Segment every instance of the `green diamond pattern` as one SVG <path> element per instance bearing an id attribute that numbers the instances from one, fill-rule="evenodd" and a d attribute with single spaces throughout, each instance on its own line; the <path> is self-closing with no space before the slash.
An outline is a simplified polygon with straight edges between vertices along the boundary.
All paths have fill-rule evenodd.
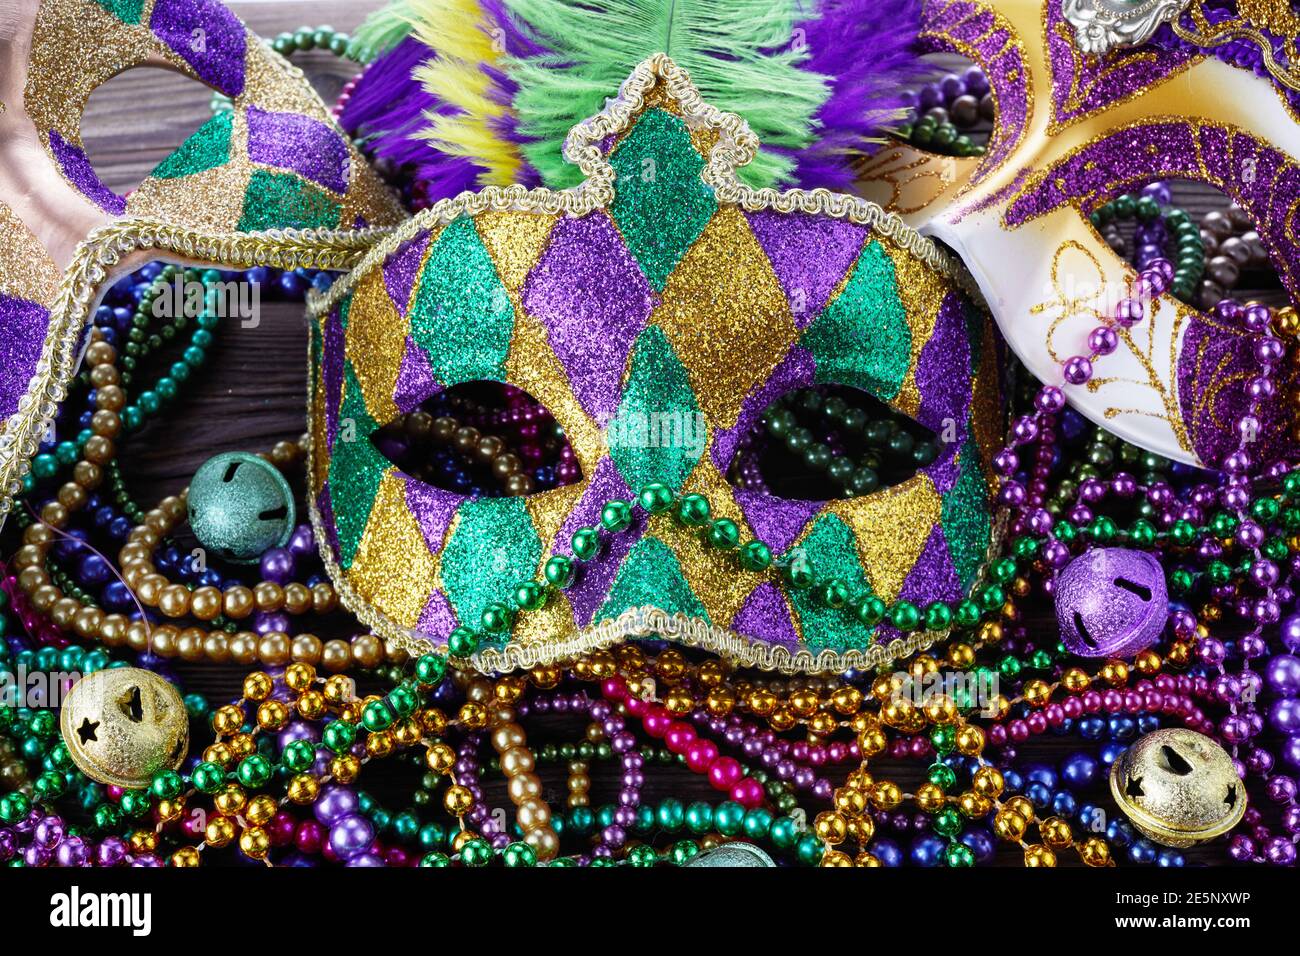
<path id="1" fill-rule="evenodd" d="M 96 0 L 99 6 L 124 23 L 131 25 L 139 25 L 142 19 L 145 0 Z"/>
<path id="2" fill-rule="evenodd" d="M 542 543 L 531 520 L 523 496 L 465 500 L 458 509 L 458 523 L 444 550 L 441 563 L 441 577 L 448 598 L 462 624 L 478 630 L 483 609 L 490 603 L 503 600 L 517 582 L 535 578 L 542 553 Z"/>
<path id="3" fill-rule="evenodd" d="M 629 249 L 654 289 L 662 293 L 668 276 L 716 211 L 717 204 L 712 190 L 699 178 L 706 163 L 693 145 L 683 120 L 659 108 L 646 112 L 612 154 L 611 163 L 617 175 L 615 199 L 609 210 Z"/>
<path id="4" fill-rule="evenodd" d="M 321 190 L 290 173 L 275 173 L 257 168 L 253 173 L 246 191 L 238 230 L 248 232 L 280 228 L 306 229 L 324 227 L 333 228 L 338 226 L 342 205 Z"/>
<path id="5" fill-rule="evenodd" d="M 227 111 L 215 115 L 200 127 L 174 152 L 161 162 L 151 173 L 152 178 L 172 179 L 184 177 L 224 165 L 229 161 L 233 119 L 232 112 Z"/>
<path id="6" fill-rule="evenodd" d="M 969 437 L 959 453 L 959 475 L 954 485 L 942 498 L 941 521 L 956 570 L 964 588 L 969 588 L 986 558 L 991 539 L 992 527 L 988 501 L 989 490 L 981 469 L 977 446 Z"/>
<path id="7" fill-rule="evenodd" d="M 896 397 L 906 377 L 911 359 L 911 334 L 905 311 L 899 299 L 893 262 L 878 242 L 873 240 L 863 250 L 853 268 L 845 288 L 821 313 L 803 334 L 801 343 L 814 354 L 817 381 L 858 387 L 883 401 L 891 401 Z"/>
<path id="8" fill-rule="evenodd" d="M 702 455 L 704 445 L 699 406 L 684 368 L 661 328 L 650 325 L 639 334 L 633 345 L 630 371 L 618 409 L 607 430 L 611 457 L 629 486 L 635 491 L 652 482 L 663 482 L 676 492 L 680 490 Z M 686 436 L 696 437 L 695 443 L 683 441 Z"/>
<path id="9" fill-rule="evenodd" d="M 340 544 L 339 562 L 344 569 L 350 567 L 361 542 L 383 475 L 390 463 L 373 445 L 369 437 L 379 427 L 366 408 L 359 381 L 350 361 L 346 364 L 338 430 L 331 453 L 328 476 L 331 486 L 331 501 Z"/>
<path id="10" fill-rule="evenodd" d="M 855 539 L 851 529 L 837 516 L 829 513 L 818 520 L 804 539 L 800 547 L 817 571 L 818 580 L 837 578 L 845 582 L 852 594 L 858 595 L 871 590 L 857 554 Z M 864 648 L 869 644 L 874 628 L 869 628 L 843 609 L 834 609 L 826 606 L 814 589 L 800 591 L 788 590 L 788 596 L 800 619 L 804 641 L 813 653 L 828 648 L 841 651 L 851 648 Z"/>
<path id="11" fill-rule="evenodd" d="M 471 218 L 461 218 L 449 224 L 438 238 L 423 270 L 410 312 L 412 337 L 428 358 L 433 375 L 446 386 L 477 380 L 503 381 L 514 324 L 514 308 Z"/>
<path id="12" fill-rule="evenodd" d="M 692 590 L 672 549 L 657 537 L 647 536 L 641 539 L 628 554 L 620 568 L 609 595 L 594 620 L 599 621 L 616 617 L 632 607 L 655 606 L 668 614 L 680 614 L 709 621 L 707 612 Z"/>

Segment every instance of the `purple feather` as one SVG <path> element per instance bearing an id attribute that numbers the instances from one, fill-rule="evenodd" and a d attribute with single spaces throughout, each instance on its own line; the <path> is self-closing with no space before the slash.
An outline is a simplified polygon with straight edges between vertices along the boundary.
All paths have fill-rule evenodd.
<path id="1" fill-rule="evenodd" d="M 853 172 L 844 153 L 873 151 L 872 139 L 880 137 L 891 121 L 893 112 L 904 107 L 904 91 L 923 77 L 928 67 L 920 58 L 917 40 L 921 27 L 921 0 L 897 0 L 883 5 L 876 0 L 822 0 L 818 17 L 799 24 L 810 55 L 801 68 L 831 77 L 831 94 L 814 117 L 819 125 L 816 142 L 794 153 L 797 184 L 805 188 L 823 187 L 843 191 L 853 183 Z"/>
<path id="2" fill-rule="evenodd" d="M 852 185 L 851 154 L 869 153 L 897 110 L 905 106 L 904 93 L 927 72 L 916 41 L 921 27 L 921 0 L 898 0 L 884 5 L 875 0 L 822 0 L 814 17 L 797 24 L 810 55 L 800 68 L 829 77 L 830 95 L 816 114 L 816 141 L 801 150 L 780 150 L 794 160 L 795 184 L 809 189 L 821 186 L 843 191 Z M 453 113 L 455 108 L 439 101 L 411 76 L 414 69 L 436 54 L 410 35 L 364 71 L 339 119 L 346 130 L 366 137 L 378 157 L 414 169 L 418 192 L 432 202 L 477 187 L 483 167 L 469 158 L 445 155 L 418 136 L 429 113 Z M 555 62 L 557 55 L 510 14 L 504 0 L 482 0 L 484 27 L 503 43 L 508 57 Z M 519 87 L 503 70 L 485 64 L 482 68 L 491 82 L 488 95 L 503 106 L 513 103 Z M 529 141 L 519 133 L 517 117 L 510 110 L 490 123 L 494 132 L 519 145 Z M 535 170 L 525 165 L 520 181 L 531 187 L 541 182 Z"/>

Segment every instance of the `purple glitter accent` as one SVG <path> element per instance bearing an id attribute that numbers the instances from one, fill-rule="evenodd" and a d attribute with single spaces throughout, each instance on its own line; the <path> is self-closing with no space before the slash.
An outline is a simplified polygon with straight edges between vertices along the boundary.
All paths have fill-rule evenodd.
<path id="1" fill-rule="evenodd" d="M 422 231 L 413 238 L 400 245 L 396 251 L 386 257 L 383 266 L 383 277 L 389 295 L 400 315 L 405 315 L 409 306 L 412 290 L 427 248 L 430 236 L 429 231 Z"/>
<path id="2" fill-rule="evenodd" d="M 430 554 L 436 556 L 441 550 L 449 527 L 458 507 L 466 500 L 463 496 L 437 488 L 404 474 L 399 473 L 405 484 L 405 499 L 408 508 L 417 520 Z"/>
<path id="3" fill-rule="evenodd" d="M 248 156 L 251 161 L 278 168 L 290 170 L 337 193 L 343 193 L 347 190 L 350 162 L 348 148 L 339 135 L 327 124 L 300 114 L 264 111 L 251 105 L 248 110 Z"/>
<path id="4" fill-rule="evenodd" d="M 1184 334 L 1177 370 L 1177 391 L 1181 414 L 1198 459 L 1209 465 L 1216 465 L 1239 447 L 1240 439 L 1232 425 L 1240 420 L 1251 404 L 1245 387 L 1256 372 L 1258 364 L 1253 354 L 1253 337 L 1237 329 L 1227 328 L 1212 316 L 1192 315 Z M 1283 402 L 1260 402 L 1256 416 L 1260 422 L 1259 443 L 1252 451 L 1266 461 L 1273 460 L 1282 450 L 1280 446 L 1286 422 L 1286 409 Z"/>
<path id="5" fill-rule="evenodd" d="M 827 216 L 804 213 L 781 213 L 774 210 L 746 213 L 752 231 L 767 255 L 791 307 L 797 327 L 802 331 L 819 315 L 831 293 L 857 260 L 869 233 L 869 228 Z M 807 253 L 811 248 L 818 252 L 813 257 Z"/>
<path id="6" fill-rule="evenodd" d="M 342 394 L 345 359 L 345 335 L 337 306 L 325 316 L 323 328 L 323 354 L 321 364 L 321 372 L 325 387 L 326 437 L 327 445 L 332 448 L 336 437 Z"/>
<path id="7" fill-rule="evenodd" d="M 417 623 L 418 630 L 436 641 L 442 641 L 457 625 L 457 619 L 455 614 L 443 592 L 435 590 L 430 595 Z"/>
<path id="8" fill-rule="evenodd" d="M 49 132 L 50 148 L 64 175 L 76 189 L 110 215 L 121 216 L 126 212 L 126 199 L 110 190 L 98 176 L 83 149 L 67 141 L 55 129 Z"/>
<path id="9" fill-rule="evenodd" d="M 237 97 L 243 92 L 245 80 L 245 59 L 247 36 L 241 23 L 226 7 L 214 0 L 156 0 L 150 20 L 150 29 L 195 71 L 199 78 L 229 97 Z M 202 37 L 202 44 L 196 42 L 196 37 Z"/>
<path id="10" fill-rule="evenodd" d="M 953 561 L 943 528 L 935 525 L 928 537 L 921 555 L 906 577 L 898 595 L 899 600 L 909 600 L 923 605 L 936 600 L 955 601 L 963 596 L 961 582 Z"/>
<path id="11" fill-rule="evenodd" d="M 1169 51 L 1146 44 L 1135 48 L 1121 48 L 1104 57 L 1088 57 L 1079 52 L 1074 39 L 1074 29 L 1065 19 L 1059 3 L 1047 4 L 1047 36 L 1051 69 L 1054 113 L 1056 122 L 1064 124 L 1092 112 L 1116 105 L 1142 92 L 1145 88 L 1166 79 L 1192 62 L 1194 55 L 1191 51 Z"/>
<path id="12" fill-rule="evenodd" d="M 1030 111 L 1029 71 L 1025 67 L 1020 47 L 1012 33 L 995 11 L 971 2 L 949 2 L 945 0 L 924 0 L 921 45 L 924 52 L 951 52 L 971 56 L 984 71 L 998 103 L 996 125 L 991 135 L 986 154 L 971 181 L 978 182 L 1001 165 L 1014 150 L 1026 133 Z"/>
<path id="13" fill-rule="evenodd" d="M 775 555 L 787 552 L 812 517 L 822 509 L 823 502 L 790 500 L 772 496 L 764 493 L 737 489 L 733 495 L 755 537 L 767 543 Z"/>
<path id="14" fill-rule="evenodd" d="M 427 357 L 423 350 L 419 348 L 411 337 L 407 336 L 403 355 L 394 392 L 394 402 L 402 413 L 410 413 L 428 398 L 441 390 L 441 385 L 435 380 Z"/>
<path id="15" fill-rule="evenodd" d="M 0 417 L 6 418 L 15 412 L 29 385 L 38 363 L 45 338 L 49 319 L 49 311 L 40 304 L 0 292 Z"/>
<path id="16" fill-rule="evenodd" d="M 1123 129 L 1076 152 L 1039 175 L 1027 191 L 1009 207 L 1004 220 L 1014 227 L 1069 203 L 1088 210 L 1128 188 L 1159 178 L 1181 178 L 1206 182 L 1223 190 L 1250 214 L 1292 299 L 1300 298 L 1300 176 L 1300 166 L 1284 154 L 1244 132 L 1230 130 L 1202 121 L 1157 121 Z"/>
<path id="17" fill-rule="evenodd" d="M 565 592 L 574 613 L 575 622 L 580 629 L 588 626 L 608 595 L 619 568 L 644 531 L 644 520 L 639 511 L 634 510 L 633 524 L 623 533 L 605 538 L 601 552 L 594 560 L 581 564 L 577 571 L 575 583 Z M 571 538 L 579 528 L 599 525 L 600 511 L 605 503 L 613 499 L 632 500 L 631 491 L 611 459 L 607 455 L 598 463 L 595 473 L 581 499 L 557 534 L 552 549 L 555 554 L 572 556 Z"/>
<path id="18" fill-rule="evenodd" d="M 925 470 L 941 495 L 950 490 L 959 477 L 958 455 L 967 438 L 969 409 L 972 397 L 971 353 L 963 301 L 956 293 L 949 293 L 944 299 L 938 312 L 933 333 L 921 350 L 916 371 L 916 382 L 922 399 L 916 420 L 934 432 L 939 441 L 939 455 Z M 951 441 L 942 440 L 949 421 L 956 423 L 956 432 Z"/>
<path id="19" fill-rule="evenodd" d="M 947 293 L 937 314 L 934 330 L 920 352 L 915 377 L 922 400 L 916 418 L 920 424 L 937 432 L 943 428 L 947 419 L 965 422 L 971 401 L 971 353 L 963 302 L 956 293 Z"/>
<path id="20" fill-rule="evenodd" d="M 745 638 L 761 641 L 770 644 L 779 644 L 793 647 L 799 641 L 791 618 L 790 611 L 782 594 L 771 582 L 763 582 L 752 591 L 730 625 L 731 629 Z"/>
<path id="21" fill-rule="evenodd" d="M 753 431 L 763 413 L 771 403 L 793 389 L 813 384 L 815 367 L 812 353 L 804 347 L 794 345 L 768 378 L 754 388 L 744 400 L 735 425 L 728 429 L 716 429 L 711 453 L 714 464 L 723 474 L 727 471 L 742 439 Z"/>
<path id="22" fill-rule="evenodd" d="M 338 536 L 337 527 L 332 508 L 332 501 L 328 483 L 321 490 L 317 497 L 317 507 L 324 530 L 326 543 L 330 550 L 330 558 L 334 561 L 338 561 L 341 551 L 340 542 Z"/>
<path id="23" fill-rule="evenodd" d="M 563 218 L 554 228 L 547 248 L 529 275 L 522 293 L 523 306 L 547 326 L 551 347 L 565 367 L 571 386 L 582 407 L 603 427 L 617 410 L 620 394 L 620 383 L 631 345 L 654 307 L 648 283 L 607 216 L 600 211 L 578 218 Z"/>

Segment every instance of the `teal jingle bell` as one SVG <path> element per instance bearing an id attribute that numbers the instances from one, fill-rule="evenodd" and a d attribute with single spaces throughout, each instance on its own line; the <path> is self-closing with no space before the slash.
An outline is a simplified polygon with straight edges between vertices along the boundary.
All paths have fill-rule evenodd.
<path id="1" fill-rule="evenodd" d="M 287 481 L 271 463 L 253 454 L 235 452 L 213 456 L 197 470 L 190 484 L 188 498 L 188 517 L 192 532 L 204 548 L 221 558 L 238 563 L 251 563 L 268 549 L 285 546 L 292 534 L 296 518 L 293 494 Z"/>

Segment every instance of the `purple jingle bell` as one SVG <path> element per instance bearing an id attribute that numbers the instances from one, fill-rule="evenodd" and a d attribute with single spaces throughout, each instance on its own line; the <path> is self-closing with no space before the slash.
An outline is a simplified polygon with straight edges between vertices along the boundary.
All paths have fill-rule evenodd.
<path id="1" fill-rule="evenodd" d="M 1085 657 L 1131 657 L 1155 643 L 1164 627 L 1168 611 L 1168 596 L 1163 572 L 1159 561 L 1150 554 L 1122 548 L 1093 549 L 1073 560 L 1061 573 L 1056 581 L 1055 602 L 1056 614 L 1064 643 L 1071 653 Z"/>

